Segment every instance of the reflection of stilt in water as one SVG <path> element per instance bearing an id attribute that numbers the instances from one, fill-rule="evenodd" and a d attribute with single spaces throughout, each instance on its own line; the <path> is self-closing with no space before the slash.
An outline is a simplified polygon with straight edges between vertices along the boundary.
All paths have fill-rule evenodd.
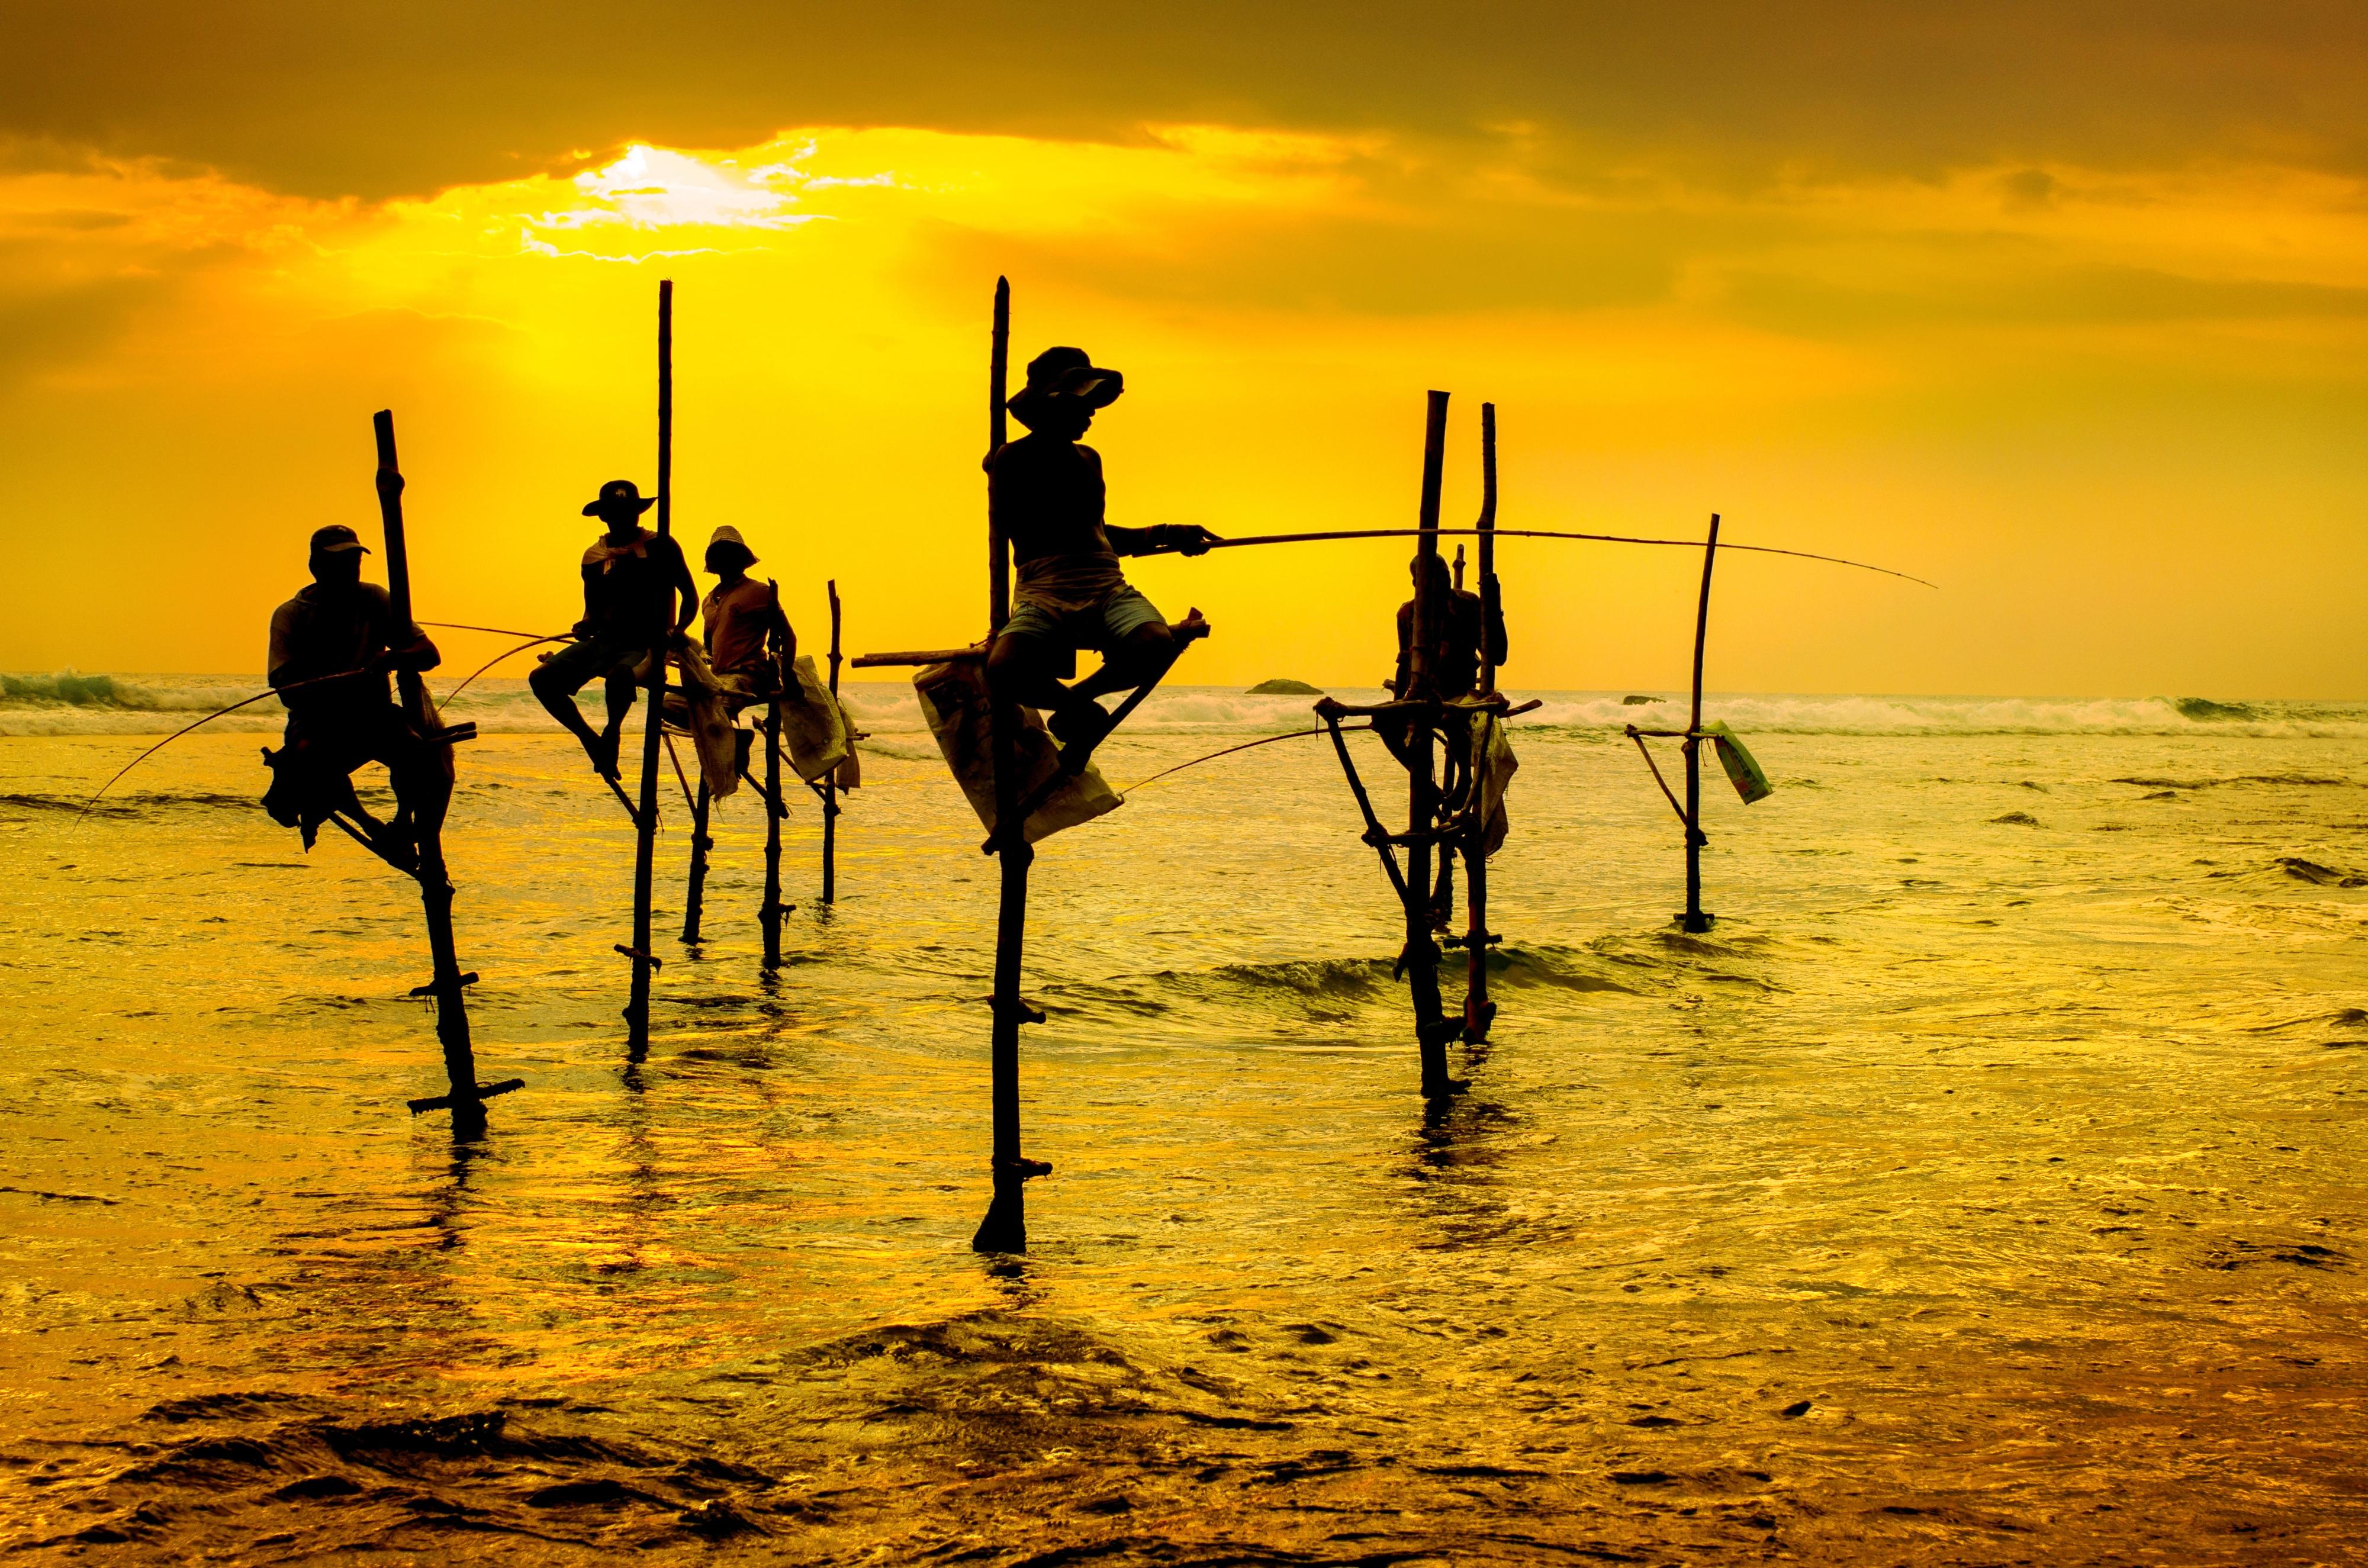
<path id="1" fill-rule="evenodd" d="M 1170 628 L 1174 637 L 1167 653 L 1110 714 L 1101 732 L 1059 747 L 1055 767 L 1031 789 L 1023 789 L 1020 767 L 1023 735 L 1034 724 L 1019 705 L 987 687 L 987 745 L 993 777 L 992 824 L 983 850 L 999 857 L 998 901 L 991 1015 L 992 1200 L 971 1244 L 981 1253 L 1019 1253 L 1027 1248 L 1024 1183 L 1052 1171 L 1049 1163 L 1027 1158 L 1022 1152 L 1018 1072 L 1020 1026 L 1044 1020 L 1021 996 L 1030 872 L 1035 854 L 1025 829 L 1039 809 L 1087 772 L 1095 746 L 1121 725 L 1169 672 L 1184 649 L 1209 631 L 1195 613 Z M 852 661 L 857 668 L 983 664 L 1010 614 L 1010 542 L 991 503 L 988 529 L 990 633 L 986 640 L 972 647 L 861 655 Z M 1008 280 L 997 278 L 990 340 L 990 464 L 1006 445 L 1009 321 Z"/>
<path id="2" fill-rule="evenodd" d="M 484 1100 L 522 1086 L 522 1080 L 478 1084 L 464 991 L 478 976 L 459 969 L 451 915 L 453 893 L 441 847 L 441 828 L 449 809 L 453 779 L 452 744 L 474 737 L 475 725 L 444 726 L 416 671 L 397 672 L 402 715 L 416 738 L 433 751 L 433 769 L 421 769 L 421 797 L 410 803 L 416 838 L 416 869 L 431 953 L 431 980 L 412 994 L 432 999 L 448 1079 L 446 1095 L 408 1101 L 413 1113 L 448 1108 L 455 1138 L 475 1137 L 485 1129 Z M 381 505 L 389 579 L 390 623 L 398 635 L 412 624 L 412 597 L 401 495 L 403 488 L 391 410 L 374 415 Z"/>

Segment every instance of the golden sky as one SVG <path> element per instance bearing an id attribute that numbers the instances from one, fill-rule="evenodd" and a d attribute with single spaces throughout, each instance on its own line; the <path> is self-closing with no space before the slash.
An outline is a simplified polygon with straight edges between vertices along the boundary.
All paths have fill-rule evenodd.
<path id="1" fill-rule="evenodd" d="M 39 71 L 0 98 L 0 449 L 7 473 L 0 668 L 255 670 L 270 607 L 303 582 L 303 537 L 331 520 L 376 535 L 369 415 L 393 406 L 403 443 L 422 615 L 545 631 L 574 619 L 585 499 L 610 476 L 654 483 L 655 281 L 677 282 L 677 528 L 695 544 L 725 521 L 747 534 L 812 642 L 828 575 L 848 597 L 851 650 L 965 641 L 984 630 L 985 327 L 996 275 L 1015 287 L 1015 360 L 1070 342 L 1127 372 L 1129 392 L 1097 426 L 1118 523 L 1199 522 L 1228 534 L 1412 523 L 1426 388 L 1452 391 L 1449 520 L 1475 511 L 1478 403 L 1499 405 L 1505 526 L 1696 536 L 1716 509 L 1730 539 L 1865 557 L 1941 582 L 1941 593 L 1818 565 L 1736 555 L 1722 565 L 1709 683 L 1716 688 L 2362 698 L 2368 538 L 2368 17 L 2347 6 L 2284 6 L 2267 22 L 2226 6 L 1656 7 L 1168 6 L 1000 21 L 983 7 L 287 6 L 32 5 L 13 28 Z M 1407 551 L 1387 542 L 1280 548 L 1139 564 L 1134 579 L 1173 616 L 1198 604 L 1218 627 L 1187 679 L 1378 681 Z M 1679 551 L 1509 541 L 1502 551 L 1517 687 L 1668 687 L 1683 680 L 1696 557 Z"/>

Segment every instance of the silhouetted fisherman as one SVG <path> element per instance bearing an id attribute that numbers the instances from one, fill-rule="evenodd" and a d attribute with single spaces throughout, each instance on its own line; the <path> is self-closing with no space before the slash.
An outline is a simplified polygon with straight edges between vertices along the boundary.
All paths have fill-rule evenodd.
<path id="1" fill-rule="evenodd" d="M 348 527 L 330 524 L 311 537 L 309 562 L 314 582 L 276 609 L 270 622 L 267 680 L 278 690 L 309 680 L 316 683 L 281 692 L 289 714 L 282 751 L 267 755 L 276 776 L 263 803 L 280 825 L 299 827 L 308 849 L 329 815 L 343 813 L 359 824 L 377 850 L 400 865 L 416 859 L 412 823 L 422 791 L 442 787 L 442 774 L 393 699 L 388 676 L 393 670 L 430 671 L 441 661 L 436 645 L 416 623 L 397 628 L 388 588 L 360 580 L 361 557 L 370 552 Z M 381 824 L 362 809 L 353 790 L 350 773 L 370 760 L 387 767 L 399 810 L 393 824 Z"/>
<path id="2" fill-rule="evenodd" d="M 1010 544 L 1018 580 L 1010 613 L 989 652 L 985 674 L 1000 698 L 1049 711 L 1049 728 L 1064 742 L 1088 750 L 1108 732 L 1111 719 L 1094 699 L 1137 687 L 1164 669 L 1178 646 L 1175 633 L 1148 599 L 1124 580 L 1119 558 L 1170 550 L 1199 556 L 1216 537 L 1194 524 L 1127 528 L 1105 523 L 1106 488 L 1099 453 L 1077 443 L 1098 413 L 1124 390 L 1121 373 L 1094 366 L 1083 349 L 1057 346 L 1042 353 L 1028 366 L 1027 385 L 1005 405 L 1031 433 L 1000 448 L 987 459 L 992 517 Z M 1067 687 L 1061 684 L 1083 647 L 1100 651 L 1104 660 L 1099 671 Z"/>
<path id="3" fill-rule="evenodd" d="M 613 479 L 582 512 L 603 520 L 607 529 L 584 553 L 581 569 L 586 613 L 573 630 L 575 641 L 541 665 L 529 682 L 546 710 L 580 740 L 597 772 L 613 780 L 618 775 L 618 741 L 652 648 L 682 633 L 697 609 L 698 593 L 678 544 L 640 526 L 638 518 L 655 500 L 643 499 L 632 481 Z M 575 694 L 595 678 L 605 678 L 607 726 L 596 735 L 575 703 Z M 674 592 L 678 611 L 668 625 L 667 596 Z"/>
<path id="4" fill-rule="evenodd" d="M 1429 571 L 1437 612 L 1429 665 L 1435 682 L 1435 696 L 1445 700 L 1476 694 L 1485 647 L 1488 665 L 1503 665 L 1508 652 L 1507 629 L 1500 608 L 1492 614 L 1480 595 L 1453 586 L 1447 562 L 1434 553 L 1415 556 L 1409 572 L 1419 589 L 1423 574 Z M 1396 610 L 1397 661 L 1389 687 L 1401 699 L 1410 697 L 1416 603 L 1410 598 Z M 1378 715 L 1374 728 L 1400 761 L 1408 762 L 1409 722 L 1399 715 Z"/>
<path id="5" fill-rule="evenodd" d="M 767 697 L 778 688 L 779 673 L 796 657 L 796 637 L 771 585 L 748 578 L 746 572 L 758 559 L 735 528 L 727 525 L 717 528 L 704 553 L 705 569 L 721 579 L 702 601 L 703 640 L 712 670 L 718 676 L 749 682 L 748 696 Z M 768 636 L 772 639 L 773 652 L 768 653 Z"/>
<path id="6" fill-rule="evenodd" d="M 701 602 L 702 635 L 710 679 L 700 679 L 687 668 L 681 688 L 666 693 L 667 720 L 679 728 L 694 730 L 693 701 L 713 702 L 723 723 L 752 703 L 768 700 L 782 694 L 796 651 L 796 636 L 780 604 L 774 585 L 749 578 L 746 573 L 758 559 L 734 527 L 717 527 L 704 553 L 704 569 L 721 579 Z M 750 731 L 734 730 L 734 767 L 746 771 L 754 737 Z"/>

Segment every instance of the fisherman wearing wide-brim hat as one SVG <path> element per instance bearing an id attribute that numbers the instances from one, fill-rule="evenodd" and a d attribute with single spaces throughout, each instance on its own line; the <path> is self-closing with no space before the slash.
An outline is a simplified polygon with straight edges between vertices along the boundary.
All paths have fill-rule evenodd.
<path id="1" fill-rule="evenodd" d="M 581 565 L 585 614 L 574 629 L 574 642 L 543 662 L 529 681 L 546 710 L 581 741 L 597 771 L 613 779 L 618 774 L 618 739 L 652 648 L 682 633 L 698 607 L 698 592 L 678 544 L 640 526 L 639 517 L 655 501 L 642 497 L 632 480 L 611 480 L 582 511 L 603 521 L 606 530 L 584 553 Z M 575 694 L 594 678 L 605 678 L 607 724 L 597 735 L 576 708 Z"/>
<path id="2" fill-rule="evenodd" d="M 309 848 L 321 824 L 338 812 L 361 824 L 376 848 L 401 865 L 412 857 L 409 825 L 417 790 L 431 787 L 427 744 L 412 732 L 390 688 L 388 672 L 433 670 L 441 659 L 436 645 L 416 623 L 397 626 L 388 588 L 360 580 L 362 557 L 370 552 L 351 528 L 330 524 L 313 532 L 308 562 L 314 581 L 276 609 L 270 623 L 267 675 L 289 712 L 283 750 L 266 754 L 276 776 L 264 804 L 281 825 L 299 827 Z M 393 824 L 381 824 L 363 810 L 351 787 L 350 773 L 370 760 L 387 766 L 399 809 Z"/>
<path id="3" fill-rule="evenodd" d="M 1029 364 L 1026 386 L 1006 404 L 1030 434 L 998 449 L 988 460 L 991 515 L 1010 544 L 1017 580 L 1010 614 L 996 639 L 985 665 L 989 680 L 1004 699 L 1051 711 L 1050 726 L 1063 741 L 1089 749 L 1109 729 L 1109 715 L 1094 699 L 1136 687 L 1166 667 L 1177 646 L 1176 633 L 1148 599 L 1125 581 L 1119 558 L 1159 552 L 1203 553 L 1216 536 L 1192 524 L 1125 528 L 1105 521 L 1106 489 L 1099 455 L 1078 442 L 1097 414 L 1123 392 L 1123 377 L 1073 347 L 1049 348 Z M 1098 649 L 1104 656 L 1100 670 L 1069 687 L 1060 682 L 1081 648 Z"/>

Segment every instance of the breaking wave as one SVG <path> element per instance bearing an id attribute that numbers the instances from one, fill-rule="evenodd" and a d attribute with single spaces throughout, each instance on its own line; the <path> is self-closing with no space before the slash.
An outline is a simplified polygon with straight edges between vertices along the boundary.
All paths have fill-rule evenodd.
<path id="1" fill-rule="evenodd" d="M 2368 703 L 2227 701 L 2194 697 L 2100 699 L 1851 695 L 1713 694 L 1705 711 L 1744 733 L 1910 735 L 2062 734 L 2368 738 Z M 0 735 L 164 734 L 264 689 L 254 676 L 66 673 L 0 675 Z M 1269 733 L 1307 727 L 1315 722 L 1308 696 L 1255 696 L 1232 687 L 1184 687 L 1155 692 L 1129 723 L 1131 732 Z M 1632 722 L 1650 728 L 1682 723 L 1683 695 L 1674 692 L 1515 692 L 1517 700 L 1539 697 L 1542 706 L 1516 722 L 1521 728 L 1616 733 Z M 474 721 L 485 733 L 548 733 L 553 728 L 521 677 L 486 676 L 446 706 L 452 722 Z M 926 727 L 909 685 L 897 681 L 849 682 L 841 694 L 860 726 L 877 734 L 920 734 Z M 285 715 L 277 699 L 269 698 L 213 722 L 211 728 L 235 733 L 277 732 Z M 1364 704 L 1383 699 L 1379 689 L 1338 687 L 1341 700 Z M 442 698 L 462 673 L 448 669 L 429 676 L 429 688 Z M 586 692 L 587 712 L 599 701 L 597 685 Z"/>

